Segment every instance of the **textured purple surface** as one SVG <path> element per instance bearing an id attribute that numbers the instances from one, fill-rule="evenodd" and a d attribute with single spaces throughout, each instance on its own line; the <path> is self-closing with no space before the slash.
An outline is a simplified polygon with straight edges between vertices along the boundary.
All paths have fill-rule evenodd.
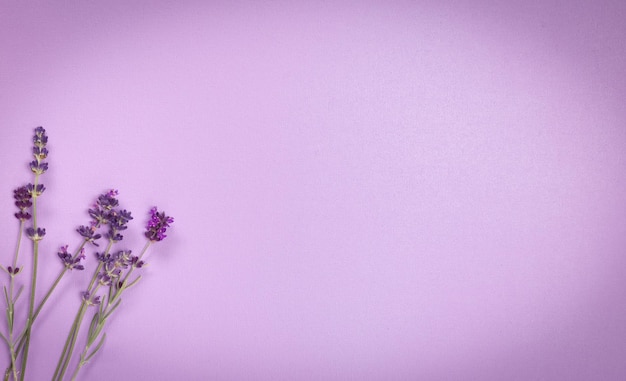
<path id="1" fill-rule="evenodd" d="M 60 265 L 55 253 L 61 245 L 81 242 L 74 229 L 88 220 L 86 210 L 99 192 L 119 188 L 121 201 L 137 217 L 126 233 L 133 248 L 139 249 L 150 206 L 157 205 L 177 219 L 167 240 L 154 247 L 141 285 L 126 296 L 120 313 L 111 322 L 104 351 L 82 372 L 85 380 L 234 380 L 626 380 L 626 139 L 624 101 L 626 94 L 626 3 L 619 1 L 534 1 L 341 2 L 259 3 L 174 2 L 2 2 L 0 8 L 0 200 L 3 263 L 8 263 L 16 232 L 11 196 L 13 188 L 30 180 L 27 166 L 32 128 L 43 124 L 50 137 L 50 168 L 43 179 L 48 189 L 40 201 L 40 223 L 48 232 L 42 244 L 41 285 L 53 279 Z M 76 274 L 66 280 L 34 330 L 29 379 L 50 379 L 86 277 Z"/>

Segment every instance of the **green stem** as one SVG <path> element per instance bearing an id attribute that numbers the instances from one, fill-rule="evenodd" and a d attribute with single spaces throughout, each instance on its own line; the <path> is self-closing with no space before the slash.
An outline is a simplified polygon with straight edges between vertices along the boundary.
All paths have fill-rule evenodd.
<path id="1" fill-rule="evenodd" d="M 63 375 L 71 356 L 70 345 L 73 349 L 73 344 L 76 338 L 79 325 L 85 313 L 86 309 L 86 303 L 87 302 L 83 301 L 75 318 L 67 338 L 60 358 L 56 368 L 52 380 L 62 380 Z M 62 368 L 64 372 L 60 374 Z"/>
<path id="2" fill-rule="evenodd" d="M 71 359 L 78 335 L 80 328 L 87 306 L 87 301 L 83 300 L 69 333 L 60 358 L 54 373 L 53 380 L 61 381 L 63 378 L 71 360 Z M 103 262 L 100 262 L 93 275 L 87 290 L 91 295 L 95 295 L 99 284 L 94 288 L 97 277 L 103 266 Z M 113 244 L 114 240 L 110 240 L 103 255 L 108 254 Z"/>
<path id="3" fill-rule="evenodd" d="M 20 224 L 17 238 L 17 242 L 13 263 L 13 267 L 14 269 L 17 265 L 18 258 L 21 245 L 21 240 L 23 233 L 25 220 L 20 220 Z"/>
<path id="4" fill-rule="evenodd" d="M 33 258 L 31 280 L 31 284 L 28 315 L 25 332 L 25 342 L 22 357 L 22 364 L 20 376 L 20 381 L 24 380 L 27 362 L 28 358 L 34 311 L 38 262 L 39 241 L 36 238 L 33 242 Z M 35 177 L 32 195 L 33 201 L 33 229 L 37 232 L 37 188 L 39 180 L 39 174 L 37 173 Z"/>
<path id="5" fill-rule="evenodd" d="M 98 320 L 90 330 L 87 342 L 80 356 L 80 359 L 72 375 L 71 381 L 75 380 L 80 370 L 87 362 L 87 356 L 91 357 L 93 353 L 90 356 L 89 351 L 92 344 L 95 343 L 98 337 L 102 331 L 107 319 L 111 312 L 116 306 L 115 301 L 120 298 L 122 293 L 125 291 L 128 286 L 128 280 L 135 267 L 131 267 L 126 274 L 121 283 L 122 286 L 109 296 L 106 307 L 100 309 L 99 313 L 93 318 Z M 139 256 L 139 260 L 141 260 L 153 241 L 148 241 L 143 248 Z M 102 343 L 99 343 L 94 352 L 98 350 Z"/>
<path id="6" fill-rule="evenodd" d="M 32 320 L 34 324 L 44 305 L 51 295 L 56 288 L 60 281 L 67 271 L 67 267 L 64 267 L 59 274 L 47 292 L 45 296 L 41 302 L 40 302 L 35 310 Z M 25 343 L 26 336 L 25 338 L 26 326 L 23 331 L 18 336 L 18 341 L 17 346 L 14 351 L 17 356 L 21 351 Z M 76 259 L 81 252 L 81 251 L 89 240 L 85 239 L 75 252 L 72 259 Z M 11 364 L 9 371 L 16 369 L 15 365 Z"/>
<path id="7" fill-rule="evenodd" d="M 66 360 L 60 372 L 59 376 L 59 380 L 62 380 L 64 376 L 71 361 L 71 359 L 75 346 L 80 328 L 86 311 L 88 306 L 86 301 L 83 301 L 81 308 L 79 312 L 79 317 L 77 321 L 75 321 L 75 326 L 72 327 L 75 331 L 72 337 L 69 347 L 67 351 Z M 101 284 L 97 284 L 91 292 L 92 295 L 95 295 L 97 291 Z"/>
<path id="8" fill-rule="evenodd" d="M 12 370 L 14 380 L 18 380 L 18 375 L 16 357 L 16 353 L 13 335 L 14 335 L 14 321 L 15 301 L 14 297 L 15 281 L 15 274 L 11 273 L 10 278 L 8 305 L 7 307 L 9 331 L 9 348 L 11 361 L 9 371 L 10 373 Z M 25 222 L 24 220 L 20 220 L 20 223 L 18 232 L 16 248 L 13 260 L 13 271 L 17 266 L 17 264 Z"/>
<path id="9" fill-rule="evenodd" d="M 76 380 L 76 378 L 80 370 L 85 363 L 85 353 L 88 349 L 88 347 L 87 346 L 81 355 L 80 360 L 75 369 L 72 375 L 71 380 L 72 381 Z"/>
<path id="10" fill-rule="evenodd" d="M 100 311 L 95 314 L 93 318 L 89 329 L 87 341 L 85 347 L 80 356 L 80 358 L 72 375 L 71 380 L 74 381 L 76 378 L 81 368 L 86 364 L 89 354 L 89 350 L 91 346 L 95 341 L 99 335 L 106 319 L 101 318 L 105 315 L 102 314 L 103 311 L 101 303 L 100 307 Z M 97 351 L 102 343 L 99 343 L 95 351 Z M 93 325 L 95 320 L 95 326 Z"/>

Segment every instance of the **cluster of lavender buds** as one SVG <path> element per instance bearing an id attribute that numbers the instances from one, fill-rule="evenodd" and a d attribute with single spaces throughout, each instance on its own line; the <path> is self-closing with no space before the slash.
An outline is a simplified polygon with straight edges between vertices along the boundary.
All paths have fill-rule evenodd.
<path id="1" fill-rule="evenodd" d="M 15 215 L 16 218 L 21 221 L 29 220 L 31 218 L 31 214 L 28 211 L 32 204 L 31 198 L 31 194 L 27 186 L 23 186 L 14 190 L 15 205 L 18 207 L 19 211 Z"/>
<path id="2" fill-rule="evenodd" d="M 86 241 L 91 243 L 96 246 L 99 246 L 96 241 L 100 238 L 101 238 L 101 234 L 97 234 L 96 231 L 96 227 L 94 226 L 84 226 L 84 225 L 77 228 L 77 232 L 82 236 L 83 236 Z"/>
<path id="3" fill-rule="evenodd" d="M 109 229 L 104 236 L 113 242 L 117 242 L 122 240 L 123 236 L 120 232 L 127 229 L 127 225 L 133 218 L 130 212 L 124 209 L 115 209 L 120 204 L 117 198 L 118 190 L 111 190 L 99 196 L 93 208 L 89 209 L 89 214 L 92 219 L 89 224 L 80 226 L 77 231 L 85 240 L 96 246 L 99 246 L 96 241 L 103 236 L 95 232 L 100 226 L 108 225 Z"/>
<path id="4" fill-rule="evenodd" d="M 122 270 L 128 268 L 128 264 L 127 259 L 129 255 L 122 250 L 113 255 L 101 256 L 96 256 L 103 264 L 101 272 L 96 276 L 101 286 L 111 286 L 113 282 L 119 280 Z"/>
<path id="5" fill-rule="evenodd" d="M 28 183 L 27 188 L 32 197 L 37 197 L 41 195 L 44 192 L 45 188 L 43 184 L 39 184 L 35 185 L 31 184 L 29 184 Z"/>
<path id="6" fill-rule="evenodd" d="M 26 233 L 28 237 L 29 238 L 33 241 L 40 241 L 45 236 L 46 232 L 45 228 L 36 228 L 30 227 L 26 229 Z"/>
<path id="7" fill-rule="evenodd" d="M 109 216 L 112 210 L 120 204 L 116 197 L 120 193 L 116 190 L 111 190 L 100 195 L 97 200 L 93 208 L 88 211 L 93 220 L 91 225 L 103 225 L 107 224 L 109 220 Z"/>
<path id="8" fill-rule="evenodd" d="M 82 299 L 88 307 L 89 306 L 95 306 L 100 305 L 100 301 L 101 297 L 99 296 L 94 296 L 92 297 L 91 293 L 88 291 L 86 291 L 82 293 Z"/>
<path id="9" fill-rule="evenodd" d="M 40 175 L 47 171 L 48 167 L 48 163 L 43 161 L 47 158 L 48 153 L 48 149 L 46 147 L 48 140 L 44 127 L 37 127 L 35 130 L 35 134 L 33 140 L 34 145 L 33 150 L 33 154 L 35 158 L 30 164 L 30 167 L 33 173 Z"/>
<path id="10" fill-rule="evenodd" d="M 109 239 L 114 242 L 118 242 L 122 240 L 123 236 L 119 232 L 127 229 L 128 222 L 133 219 L 130 212 L 126 210 L 112 210 L 112 211 L 109 217 L 109 230 L 105 236 Z"/>
<path id="11" fill-rule="evenodd" d="M 150 211 L 151 217 L 148 223 L 145 235 L 150 241 L 160 241 L 167 237 L 165 234 L 167 229 L 174 221 L 173 217 L 166 216 L 164 212 L 158 212 L 156 207 L 153 207 Z"/>
<path id="12" fill-rule="evenodd" d="M 122 271 L 131 268 L 141 268 L 144 264 L 144 262 L 139 256 L 133 255 L 131 250 L 121 250 L 112 255 L 110 254 L 105 255 L 97 253 L 96 254 L 97 259 L 103 264 L 101 272 L 98 274 L 97 278 L 102 286 L 113 286 L 118 289 L 124 285 L 124 281 L 121 280 Z"/>
<path id="13" fill-rule="evenodd" d="M 99 268 L 101 271 L 96 274 L 97 286 L 98 287 L 82 292 L 82 296 L 83 300 L 87 306 L 96 306 L 100 304 L 100 297 L 94 294 L 100 286 L 110 286 L 114 283 L 118 283 L 122 269 L 128 268 L 132 262 L 133 258 L 130 250 L 120 250 L 114 254 L 109 251 L 111 245 L 122 240 L 123 236 L 120 232 L 126 230 L 128 224 L 133 218 L 130 212 L 125 209 L 118 208 L 119 204 L 117 197 L 119 192 L 113 189 L 98 196 L 96 203 L 88 212 L 92 219 L 88 225 L 80 226 L 77 230 L 84 240 L 96 246 L 99 246 L 96 241 L 103 236 L 97 232 L 97 229 L 105 226 L 109 228 L 104 235 L 110 243 L 105 251 L 101 252 L 96 252 L 95 255 L 100 264 Z M 136 262 L 139 258 L 134 258 Z"/>
<path id="14" fill-rule="evenodd" d="M 68 245 L 66 245 L 61 247 L 60 252 L 57 253 L 59 257 L 65 266 L 66 269 L 71 270 L 84 270 L 84 266 L 81 264 L 81 260 L 85 259 L 84 248 L 80 248 L 79 253 L 75 256 L 74 256 L 68 252 Z"/>

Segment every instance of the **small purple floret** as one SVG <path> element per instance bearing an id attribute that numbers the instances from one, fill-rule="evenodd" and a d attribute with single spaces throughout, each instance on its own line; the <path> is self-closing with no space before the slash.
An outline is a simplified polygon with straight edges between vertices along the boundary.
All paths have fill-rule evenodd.
<path id="1" fill-rule="evenodd" d="M 84 270 L 84 266 L 79 262 L 85 258 L 84 251 L 84 247 L 80 252 L 74 259 L 71 254 L 67 250 L 69 245 L 61 246 L 61 250 L 58 255 L 64 264 L 67 269 L 72 270 L 74 269 L 79 270 Z"/>
<path id="2" fill-rule="evenodd" d="M 35 229 L 32 227 L 30 227 L 26 229 L 26 233 L 29 238 L 34 241 L 39 241 L 45 236 L 46 232 L 47 231 L 43 228 L 39 228 Z"/>
<path id="3" fill-rule="evenodd" d="M 84 291 L 86 292 L 82 292 L 82 298 L 84 302 L 85 302 L 87 306 L 92 306 L 99 305 L 100 303 L 100 296 L 98 296 L 92 297 L 90 292 L 88 291 Z"/>
<path id="4" fill-rule="evenodd" d="M 28 184 L 27 187 L 28 192 L 29 192 L 32 197 L 37 197 L 41 195 L 44 191 L 46 189 L 44 185 L 43 184 L 39 184 L 36 186 L 32 184 Z"/>
<path id="5" fill-rule="evenodd" d="M 83 236 L 86 241 L 91 243 L 96 246 L 100 246 L 95 242 L 100 238 L 101 238 L 101 234 L 96 234 L 95 230 L 95 226 L 83 226 L 85 225 L 78 227 L 77 232 L 82 236 Z"/>

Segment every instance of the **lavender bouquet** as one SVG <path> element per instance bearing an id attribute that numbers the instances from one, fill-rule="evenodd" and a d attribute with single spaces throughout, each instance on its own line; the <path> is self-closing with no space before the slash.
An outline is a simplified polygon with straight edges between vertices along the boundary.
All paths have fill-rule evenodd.
<path id="1" fill-rule="evenodd" d="M 87 212 L 91 219 L 87 225 L 79 226 L 76 230 L 83 240 L 75 250 L 70 251 L 68 245 L 62 245 L 57 253 L 61 263 L 58 274 L 41 300 L 36 300 L 37 276 L 39 257 L 39 244 L 47 233 L 37 220 L 37 204 L 46 187 L 39 181 L 48 169 L 48 137 L 44 128 L 36 127 L 33 139 L 33 160 L 29 165 L 34 177 L 33 182 L 14 190 L 14 197 L 17 210 L 14 214 L 19 223 L 17 242 L 10 265 L 5 267 L 0 264 L 0 268 L 7 276 L 3 289 L 6 306 L 6 330 L 0 330 L 0 336 L 8 351 L 8 362 L 3 380 L 24 380 L 26 376 L 30 344 L 38 317 L 57 286 L 68 272 L 85 270 L 87 249 L 93 249 L 95 258 L 95 267 L 89 284 L 78 293 L 81 302 L 60 355 L 52 380 L 59 381 L 70 377 L 75 381 L 81 368 L 90 361 L 102 347 L 105 341 L 107 321 L 120 305 L 122 295 L 141 280 L 140 270 L 145 266 L 145 254 L 151 245 L 166 238 L 166 232 L 174 220 L 155 207 L 150 210 L 145 232 L 146 243 L 138 255 L 120 245 L 123 240 L 123 234 L 132 218 L 131 213 L 119 206 L 118 191 L 110 190 L 98 196 L 96 202 Z M 24 269 L 20 264 L 19 257 L 24 236 L 32 242 L 32 262 L 29 281 L 21 279 Z M 17 316 L 16 308 L 26 284 L 29 284 L 26 316 Z"/>

